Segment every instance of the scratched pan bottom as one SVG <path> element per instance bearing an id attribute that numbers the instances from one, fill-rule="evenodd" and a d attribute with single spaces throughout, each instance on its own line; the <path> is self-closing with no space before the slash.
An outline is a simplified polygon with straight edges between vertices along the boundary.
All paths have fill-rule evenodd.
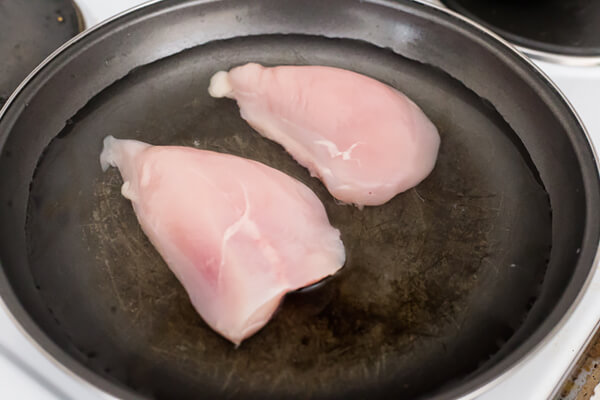
<path id="1" fill-rule="evenodd" d="M 441 71 L 361 42 L 289 35 L 253 37 L 216 42 L 188 50 L 133 71 L 92 99 L 51 142 L 40 160 L 30 190 L 27 229 L 30 265 L 35 284 L 56 326 L 48 328 L 56 342 L 89 368 L 142 394 L 165 399 L 223 396 L 265 398 L 385 397 L 406 398 L 423 396 L 490 364 L 519 327 L 536 299 L 549 257 L 551 225 L 549 201 L 528 156 L 514 132 L 489 104 Z M 98 162 L 102 138 L 109 134 L 163 145 L 176 144 L 230 153 L 254 159 L 281 170 L 307 184 L 324 203 L 332 224 L 341 230 L 348 261 L 340 274 L 318 290 L 289 295 L 269 325 L 237 348 L 213 332 L 194 311 L 185 292 L 140 230 L 129 202 L 120 195 L 121 178 L 115 168 L 103 173 Z M 315 64 L 336 66 L 367 74 L 400 89 L 419 104 L 440 130 L 442 142 L 437 168 L 423 183 L 382 206 L 361 210 L 336 203 L 318 180 L 312 178 L 280 146 L 259 136 L 241 119 L 234 101 L 210 98 L 206 90 L 212 73 L 251 61 L 267 64 Z"/>

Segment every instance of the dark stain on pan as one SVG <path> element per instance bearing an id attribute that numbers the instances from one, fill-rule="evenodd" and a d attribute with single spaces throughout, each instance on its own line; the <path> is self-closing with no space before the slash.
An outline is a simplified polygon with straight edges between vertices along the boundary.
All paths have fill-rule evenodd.
<path id="1" fill-rule="evenodd" d="M 41 158 L 30 190 L 28 226 L 32 274 L 44 289 L 40 291 L 69 343 L 71 354 L 100 373 L 155 398 L 194 398 L 191 393 L 239 397 L 306 398 L 375 396 L 394 381 L 400 398 L 420 395 L 469 373 L 490 359 L 519 327 L 536 296 L 549 257 L 551 225 L 548 198 L 534 168 L 517 136 L 488 103 L 441 71 L 360 42 L 296 36 L 274 36 L 228 40 L 193 49 L 137 69 L 96 96 L 69 121 Z M 237 349 L 206 326 L 190 304 L 185 292 L 141 231 L 129 202 L 120 195 L 121 178 L 115 168 L 103 173 L 98 162 L 102 138 L 108 134 L 160 144 L 183 145 L 240 155 L 273 166 L 306 183 L 323 201 L 332 224 L 341 230 L 347 253 L 346 267 L 328 282 L 304 293 L 290 293 L 271 322 Z M 212 73 L 249 61 L 271 64 L 316 64 L 337 66 L 368 74 L 405 92 L 422 107 L 440 130 L 442 145 L 435 170 L 423 183 L 380 207 L 366 207 L 363 211 L 336 203 L 318 180 L 312 178 L 278 145 L 259 136 L 240 117 L 234 101 L 209 98 L 206 86 Z"/>

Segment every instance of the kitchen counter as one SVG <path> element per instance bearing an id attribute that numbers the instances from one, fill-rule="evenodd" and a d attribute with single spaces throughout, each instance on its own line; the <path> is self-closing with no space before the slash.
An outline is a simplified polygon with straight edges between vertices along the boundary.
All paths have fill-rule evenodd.
<path id="1" fill-rule="evenodd" d="M 600 392 L 594 396 L 594 391 L 600 382 L 600 334 L 597 334 L 581 359 L 578 365 L 564 385 L 558 399 L 565 400 L 587 400 L 591 399 L 600 400 Z"/>

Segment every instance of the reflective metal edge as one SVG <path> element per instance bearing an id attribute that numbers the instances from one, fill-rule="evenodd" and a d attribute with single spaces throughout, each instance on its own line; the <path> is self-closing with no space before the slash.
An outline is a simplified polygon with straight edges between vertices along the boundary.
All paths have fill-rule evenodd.
<path id="1" fill-rule="evenodd" d="M 598 153 L 591 139 L 590 135 L 581 118 L 565 95 L 546 73 L 524 54 L 530 49 L 523 49 L 512 44 L 498 34 L 476 22 L 448 8 L 439 0 L 412 0 L 418 3 L 426 5 L 453 16 L 477 28 L 489 36 L 502 43 L 523 61 L 531 67 L 548 82 L 568 107 L 584 131 L 586 140 L 593 154 L 596 167 L 600 172 L 600 162 L 598 158 Z M 600 261 L 600 249 L 597 247 L 592 267 L 588 276 L 576 298 L 561 319 L 541 341 L 520 360 L 515 363 L 509 370 L 470 393 L 462 397 L 463 400 L 469 400 L 474 399 L 494 387 L 514 374 L 518 368 L 526 363 L 542 350 L 541 349 L 553 339 L 561 328 L 566 324 L 588 290 L 591 282 L 598 273 Z M 552 391 L 552 396 L 556 395 L 560 390 L 564 382 L 600 326 L 599 320 L 582 345 L 568 369 Z M 531 50 L 541 58 L 547 56 L 546 60 L 551 60 L 553 54 Z M 570 66 L 591 65 L 595 64 L 578 64 L 571 60 Z M 563 56 L 570 59 L 589 59 L 586 57 L 577 57 Z M 595 62 L 600 63 L 600 57 L 595 57 Z"/>
<path id="2" fill-rule="evenodd" d="M 600 65 L 600 56 L 575 56 L 549 52 L 530 48 L 525 46 L 515 45 L 511 45 L 519 50 L 519 51 L 536 60 L 572 67 L 591 67 Z M 462 16 L 463 15 L 452 10 L 448 7 L 440 0 L 416 0 L 414 1 L 423 2 L 445 9 L 451 12 Z M 491 30 L 488 28 L 484 27 L 480 24 L 469 19 L 463 16 L 479 27 L 484 30 Z"/>

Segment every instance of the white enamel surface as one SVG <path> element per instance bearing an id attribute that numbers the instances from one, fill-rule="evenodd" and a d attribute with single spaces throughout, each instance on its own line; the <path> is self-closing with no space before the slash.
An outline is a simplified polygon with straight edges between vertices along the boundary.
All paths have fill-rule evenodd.
<path id="1" fill-rule="evenodd" d="M 145 2 L 145 0 L 74 0 L 80 12 L 86 29 L 91 27 L 119 13 L 136 6 Z"/>
<path id="2" fill-rule="evenodd" d="M 577 308 L 557 335 L 543 348 L 497 386 L 479 396 L 480 400 L 499 400 L 514 399 L 545 400 L 553 393 L 560 381 L 582 350 L 600 318 L 600 274 L 596 274 L 588 291 Z M 42 376 L 73 399 L 115 399 L 71 376 L 50 361 L 19 331 L 2 307 L 0 307 L 0 345 L 10 349 Z M 537 62 L 540 67 L 552 78 L 574 106 L 584 122 L 596 147 L 600 147 L 600 67 L 566 67 Z M 39 385 L 39 379 L 14 371 L 19 368 L 11 362 L 0 361 L 0 376 L 11 376 L 0 381 L 3 397 L 14 399 L 53 399 L 52 390 L 35 388 L 33 393 L 26 390 L 25 385 Z M 81 9 L 87 28 L 108 17 L 142 2 L 138 0 L 75 0 Z M 600 400 L 600 395 L 596 395 L 593 400 Z M 439 0 L 432 0 L 433 3 L 440 4 Z"/>

